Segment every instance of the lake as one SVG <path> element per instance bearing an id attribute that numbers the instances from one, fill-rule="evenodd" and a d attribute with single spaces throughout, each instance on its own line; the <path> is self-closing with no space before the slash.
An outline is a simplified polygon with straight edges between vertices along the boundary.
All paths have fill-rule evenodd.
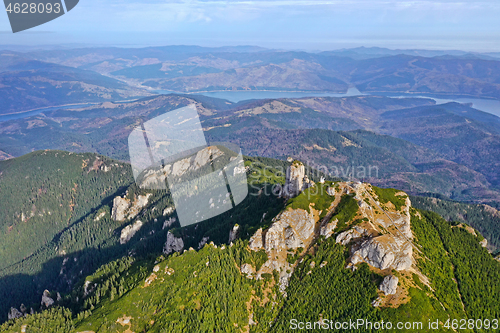
<path id="1" fill-rule="evenodd" d="M 202 95 L 215 98 L 225 99 L 235 103 L 246 100 L 255 99 L 291 98 L 314 97 L 346 97 L 355 96 L 370 95 L 372 94 L 362 93 L 355 87 L 350 87 L 346 93 L 312 92 L 269 91 L 222 91 L 198 93 L 192 93 L 192 95 Z M 432 96 L 407 94 L 405 95 L 373 94 L 374 95 L 382 95 L 394 98 L 424 98 L 433 99 L 438 104 L 442 104 L 450 102 L 467 103 L 472 103 L 472 107 L 477 109 L 500 117 L 500 101 L 493 99 L 469 98 L 452 98 L 448 99 L 442 98 L 437 98 Z M 155 93 L 164 94 L 179 93 L 177 92 L 162 90 L 157 90 Z"/>
<path id="2" fill-rule="evenodd" d="M 246 100 L 255 99 L 290 98 L 315 97 L 344 97 L 368 95 L 371 94 L 361 93 L 356 87 L 350 87 L 346 93 L 314 92 L 267 91 L 221 91 L 201 93 L 194 93 L 191 95 L 202 95 L 215 98 L 225 99 L 235 103 Z M 451 98 L 449 99 L 423 95 L 408 95 L 388 96 L 394 98 L 426 98 L 433 99 L 438 104 L 442 104 L 450 102 L 467 103 L 472 103 L 472 107 L 477 109 L 500 117 L 500 101 L 493 99 L 469 98 Z M 86 107 L 97 103 L 89 103 L 87 104 L 80 104 L 43 108 L 15 114 L 5 115 L 0 115 L 0 122 L 32 116 L 46 111 L 50 111 L 60 109 L 68 109 Z M 179 92 L 168 91 L 164 90 L 159 90 L 155 93 L 162 94 L 179 94 Z"/>
<path id="3" fill-rule="evenodd" d="M 271 90 L 267 91 L 221 91 L 197 93 L 191 93 L 188 95 L 201 95 L 216 98 L 225 99 L 235 103 L 246 100 L 257 99 L 291 98 L 314 97 L 344 97 L 365 95 L 356 88 L 352 87 L 345 93 L 318 92 L 296 91 L 275 91 Z M 178 92 L 163 90 L 156 90 L 155 93 L 164 94 L 180 94 Z"/>
<path id="4" fill-rule="evenodd" d="M 62 109 L 73 109 L 86 107 L 97 104 L 98 103 L 89 103 L 85 104 L 78 104 L 59 106 L 43 108 L 22 112 L 4 115 L 0 115 L 0 122 L 16 119 L 19 119 L 27 117 L 36 115 L 40 113 L 48 111 L 52 111 Z"/>

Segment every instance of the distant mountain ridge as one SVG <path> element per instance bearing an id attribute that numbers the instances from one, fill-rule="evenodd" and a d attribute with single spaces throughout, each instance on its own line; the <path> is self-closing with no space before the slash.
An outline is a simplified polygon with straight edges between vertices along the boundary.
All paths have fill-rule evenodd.
<path id="1" fill-rule="evenodd" d="M 392 50 L 381 48 L 359 48 L 313 53 L 294 51 L 275 50 L 249 46 L 210 48 L 194 46 L 167 46 L 163 47 L 131 48 L 88 48 L 36 51 L 16 53 L 30 59 L 89 70 L 121 80 L 134 87 L 169 90 L 184 92 L 228 90 L 291 90 L 345 92 L 351 85 L 363 92 L 396 93 L 424 93 L 446 95 L 500 98 L 500 87 L 499 59 L 494 52 L 489 55 L 456 51 L 406 50 Z"/>

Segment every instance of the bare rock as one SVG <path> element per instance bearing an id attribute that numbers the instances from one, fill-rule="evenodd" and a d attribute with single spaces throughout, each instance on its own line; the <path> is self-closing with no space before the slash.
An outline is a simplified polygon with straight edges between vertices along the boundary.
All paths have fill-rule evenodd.
<path id="1" fill-rule="evenodd" d="M 390 275 L 385 277 L 383 281 L 379 287 L 380 290 L 386 294 L 384 295 L 392 295 L 396 294 L 399 278 L 393 275 Z"/>
<path id="2" fill-rule="evenodd" d="M 388 268 L 398 270 L 398 271 L 411 269 L 412 261 L 412 244 L 403 239 L 395 237 L 389 234 L 387 234 L 364 241 L 359 248 L 353 254 L 350 261 L 354 264 L 365 262 L 372 266 L 383 270 Z"/>
<path id="3" fill-rule="evenodd" d="M 122 229 L 120 237 L 120 244 L 124 244 L 128 242 L 141 228 L 143 226 L 143 222 L 139 220 L 137 220 L 134 224 L 126 226 L 126 227 Z"/>
<path id="4" fill-rule="evenodd" d="M 331 196 L 335 196 L 336 192 L 334 187 L 328 187 L 327 190 L 327 194 Z"/>
<path id="5" fill-rule="evenodd" d="M 237 224 L 233 226 L 232 230 L 230 230 L 229 237 L 229 243 L 234 241 L 237 238 L 240 227 Z"/>
<path id="6" fill-rule="evenodd" d="M 366 229 L 362 228 L 358 226 L 353 227 L 355 228 L 350 229 L 339 234 L 336 239 L 336 243 L 339 243 L 343 245 L 347 245 L 348 244 L 353 240 L 359 239 L 369 234 Z"/>
<path id="7" fill-rule="evenodd" d="M 47 308 L 52 305 L 54 304 L 54 300 L 50 297 L 50 294 L 48 290 L 45 290 L 43 293 L 42 297 L 41 302 L 42 307 L 46 307 Z"/>
<path id="8" fill-rule="evenodd" d="M 334 231 L 338 223 L 338 219 L 335 219 L 335 220 L 326 224 L 321 227 L 320 231 L 320 235 L 324 236 L 327 238 L 328 238 L 334 234 Z"/>
<path id="9" fill-rule="evenodd" d="M 286 169 L 286 180 L 285 185 L 283 189 L 283 196 L 289 198 L 293 197 L 297 195 L 302 191 L 303 187 L 303 182 L 305 174 L 305 168 L 303 164 L 299 161 L 295 161 Z"/>
<path id="10" fill-rule="evenodd" d="M 252 278 L 253 274 L 255 274 L 255 268 L 251 265 L 247 263 L 246 263 L 241 266 L 241 273 L 248 275 L 245 277 L 249 278 Z"/>
<path id="11" fill-rule="evenodd" d="M 203 237 L 201 241 L 199 242 L 198 249 L 204 248 L 202 247 L 208 242 L 209 238 L 210 237 Z"/>
<path id="12" fill-rule="evenodd" d="M 111 215 L 113 220 L 121 222 L 127 219 L 131 219 L 137 216 L 138 214 L 148 203 L 149 197 L 153 194 L 149 193 L 148 194 L 136 196 L 133 202 L 132 202 L 124 197 L 123 198 L 119 196 L 114 198 L 113 202 L 113 206 Z"/>
<path id="13" fill-rule="evenodd" d="M 11 307 L 9 312 L 8 313 L 8 320 L 19 318 L 23 316 L 23 315 L 20 311 L 13 307 Z"/>
<path id="14" fill-rule="evenodd" d="M 382 298 L 380 297 L 378 297 L 378 298 L 374 300 L 371 304 L 373 305 L 371 306 L 378 307 L 380 306 L 382 302 Z"/>
<path id="15" fill-rule="evenodd" d="M 268 252 L 274 249 L 279 250 L 296 249 L 300 247 L 305 247 L 313 239 L 315 224 L 314 216 L 303 209 L 296 209 L 294 210 L 288 210 L 283 212 L 277 216 L 275 221 L 267 231 L 264 237 L 264 249 Z"/>
<path id="16" fill-rule="evenodd" d="M 177 238 L 169 231 L 167 234 L 167 239 L 163 249 L 163 253 L 168 255 L 169 254 L 173 252 L 180 252 L 184 247 L 184 243 L 182 239 L 183 238 Z"/>
<path id="17" fill-rule="evenodd" d="M 254 235 L 250 238 L 249 245 L 250 249 L 254 251 L 258 251 L 262 249 L 263 249 L 263 233 L 262 228 L 259 228 Z"/>
<path id="18" fill-rule="evenodd" d="M 172 214 L 174 211 L 174 207 L 169 207 L 165 208 L 163 212 L 163 216 L 166 216 Z"/>
<path id="19" fill-rule="evenodd" d="M 130 201 L 125 198 L 119 196 L 114 198 L 113 203 L 112 214 L 112 219 L 116 221 L 123 221 L 125 220 L 127 211 L 130 205 Z"/>
<path id="20" fill-rule="evenodd" d="M 482 247 L 487 248 L 488 244 L 488 242 L 486 238 L 484 238 L 480 243 L 480 244 Z"/>
<path id="21" fill-rule="evenodd" d="M 169 219 L 164 221 L 164 223 L 162 227 L 162 230 L 166 228 L 168 228 L 174 224 L 177 220 L 175 217 L 170 217 Z"/>

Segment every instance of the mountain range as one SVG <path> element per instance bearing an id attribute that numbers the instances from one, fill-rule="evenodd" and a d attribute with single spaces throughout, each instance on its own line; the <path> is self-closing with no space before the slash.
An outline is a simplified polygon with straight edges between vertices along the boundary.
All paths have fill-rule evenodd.
<path id="1" fill-rule="evenodd" d="M 500 118 L 462 103 L 437 104 L 435 100 L 414 95 L 500 98 L 500 55 L 451 51 L 399 50 L 360 48 L 321 52 L 286 51 L 247 46 L 207 48 L 192 45 L 142 48 L 69 48 L 1 50 L 0 55 L 0 116 L 46 107 L 35 115 L 0 121 L 0 332 L 86 333 L 133 332 L 287 332 L 303 327 L 336 329 L 336 325 L 358 319 L 370 324 L 407 322 L 409 332 L 448 332 L 464 322 L 461 332 L 484 332 L 477 325 L 496 331 L 500 324 L 500 227 Z M 160 167 L 135 180 L 129 150 L 129 134 L 158 117 L 186 106 L 195 105 L 208 146 L 175 161 L 163 161 Z M 244 164 L 232 171 L 246 175 L 249 195 L 232 209 L 196 224 L 181 225 L 170 180 L 184 181 L 191 176 L 213 171 L 216 164 L 235 159 L 220 142 L 235 144 L 242 149 Z M 234 102 L 190 93 L 204 91 L 278 90 L 341 93 L 354 86 L 367 95 L 336 97 L 272 98 Z M 169 181 L 164 189 L 148 189 L 146 185 L 157 175 Z M 214 191 L 205 198 L 211 208 L 223 201 Z M 374 332 L 368 325 L 345 331 Z M 202 208 L 189 199 L 184 202 L 197 211 Z M 166 89 L 177 93 L 157 94 Z M 221 174 L 228 181 L 228 169 Z"/>

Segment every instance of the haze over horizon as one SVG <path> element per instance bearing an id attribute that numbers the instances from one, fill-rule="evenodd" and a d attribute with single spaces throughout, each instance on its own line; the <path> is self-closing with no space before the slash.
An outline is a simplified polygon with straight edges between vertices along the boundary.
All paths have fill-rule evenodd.
<path id="1" fill-rule="evenodd" d="M 82 0 L 75 9 L 55 20 L 29 30 L 15 34 L 11 32 L 6 13 L 0 21 L 0 44 L 19 45 L 43 45 L 66 44 L 97 46 L 128 46 L 137 47 L 181 44 L 206 46 L 251 45 L 277 49 L 299 49 L 309 51 L 375 46 L 397 49 L 459 50 L 477 52 L 500 52 L 500 23 L 497 19 L 500 15 L 500 2 L 489 0 L 471 3 L 449 0 L 397 1 L 393 0 L 307 1 L 260 0 L 256 1 L 181 0 L 173 1 L 150 0 L 143 2 L 132 0 L 116 0 L 106 1 Z"/>

